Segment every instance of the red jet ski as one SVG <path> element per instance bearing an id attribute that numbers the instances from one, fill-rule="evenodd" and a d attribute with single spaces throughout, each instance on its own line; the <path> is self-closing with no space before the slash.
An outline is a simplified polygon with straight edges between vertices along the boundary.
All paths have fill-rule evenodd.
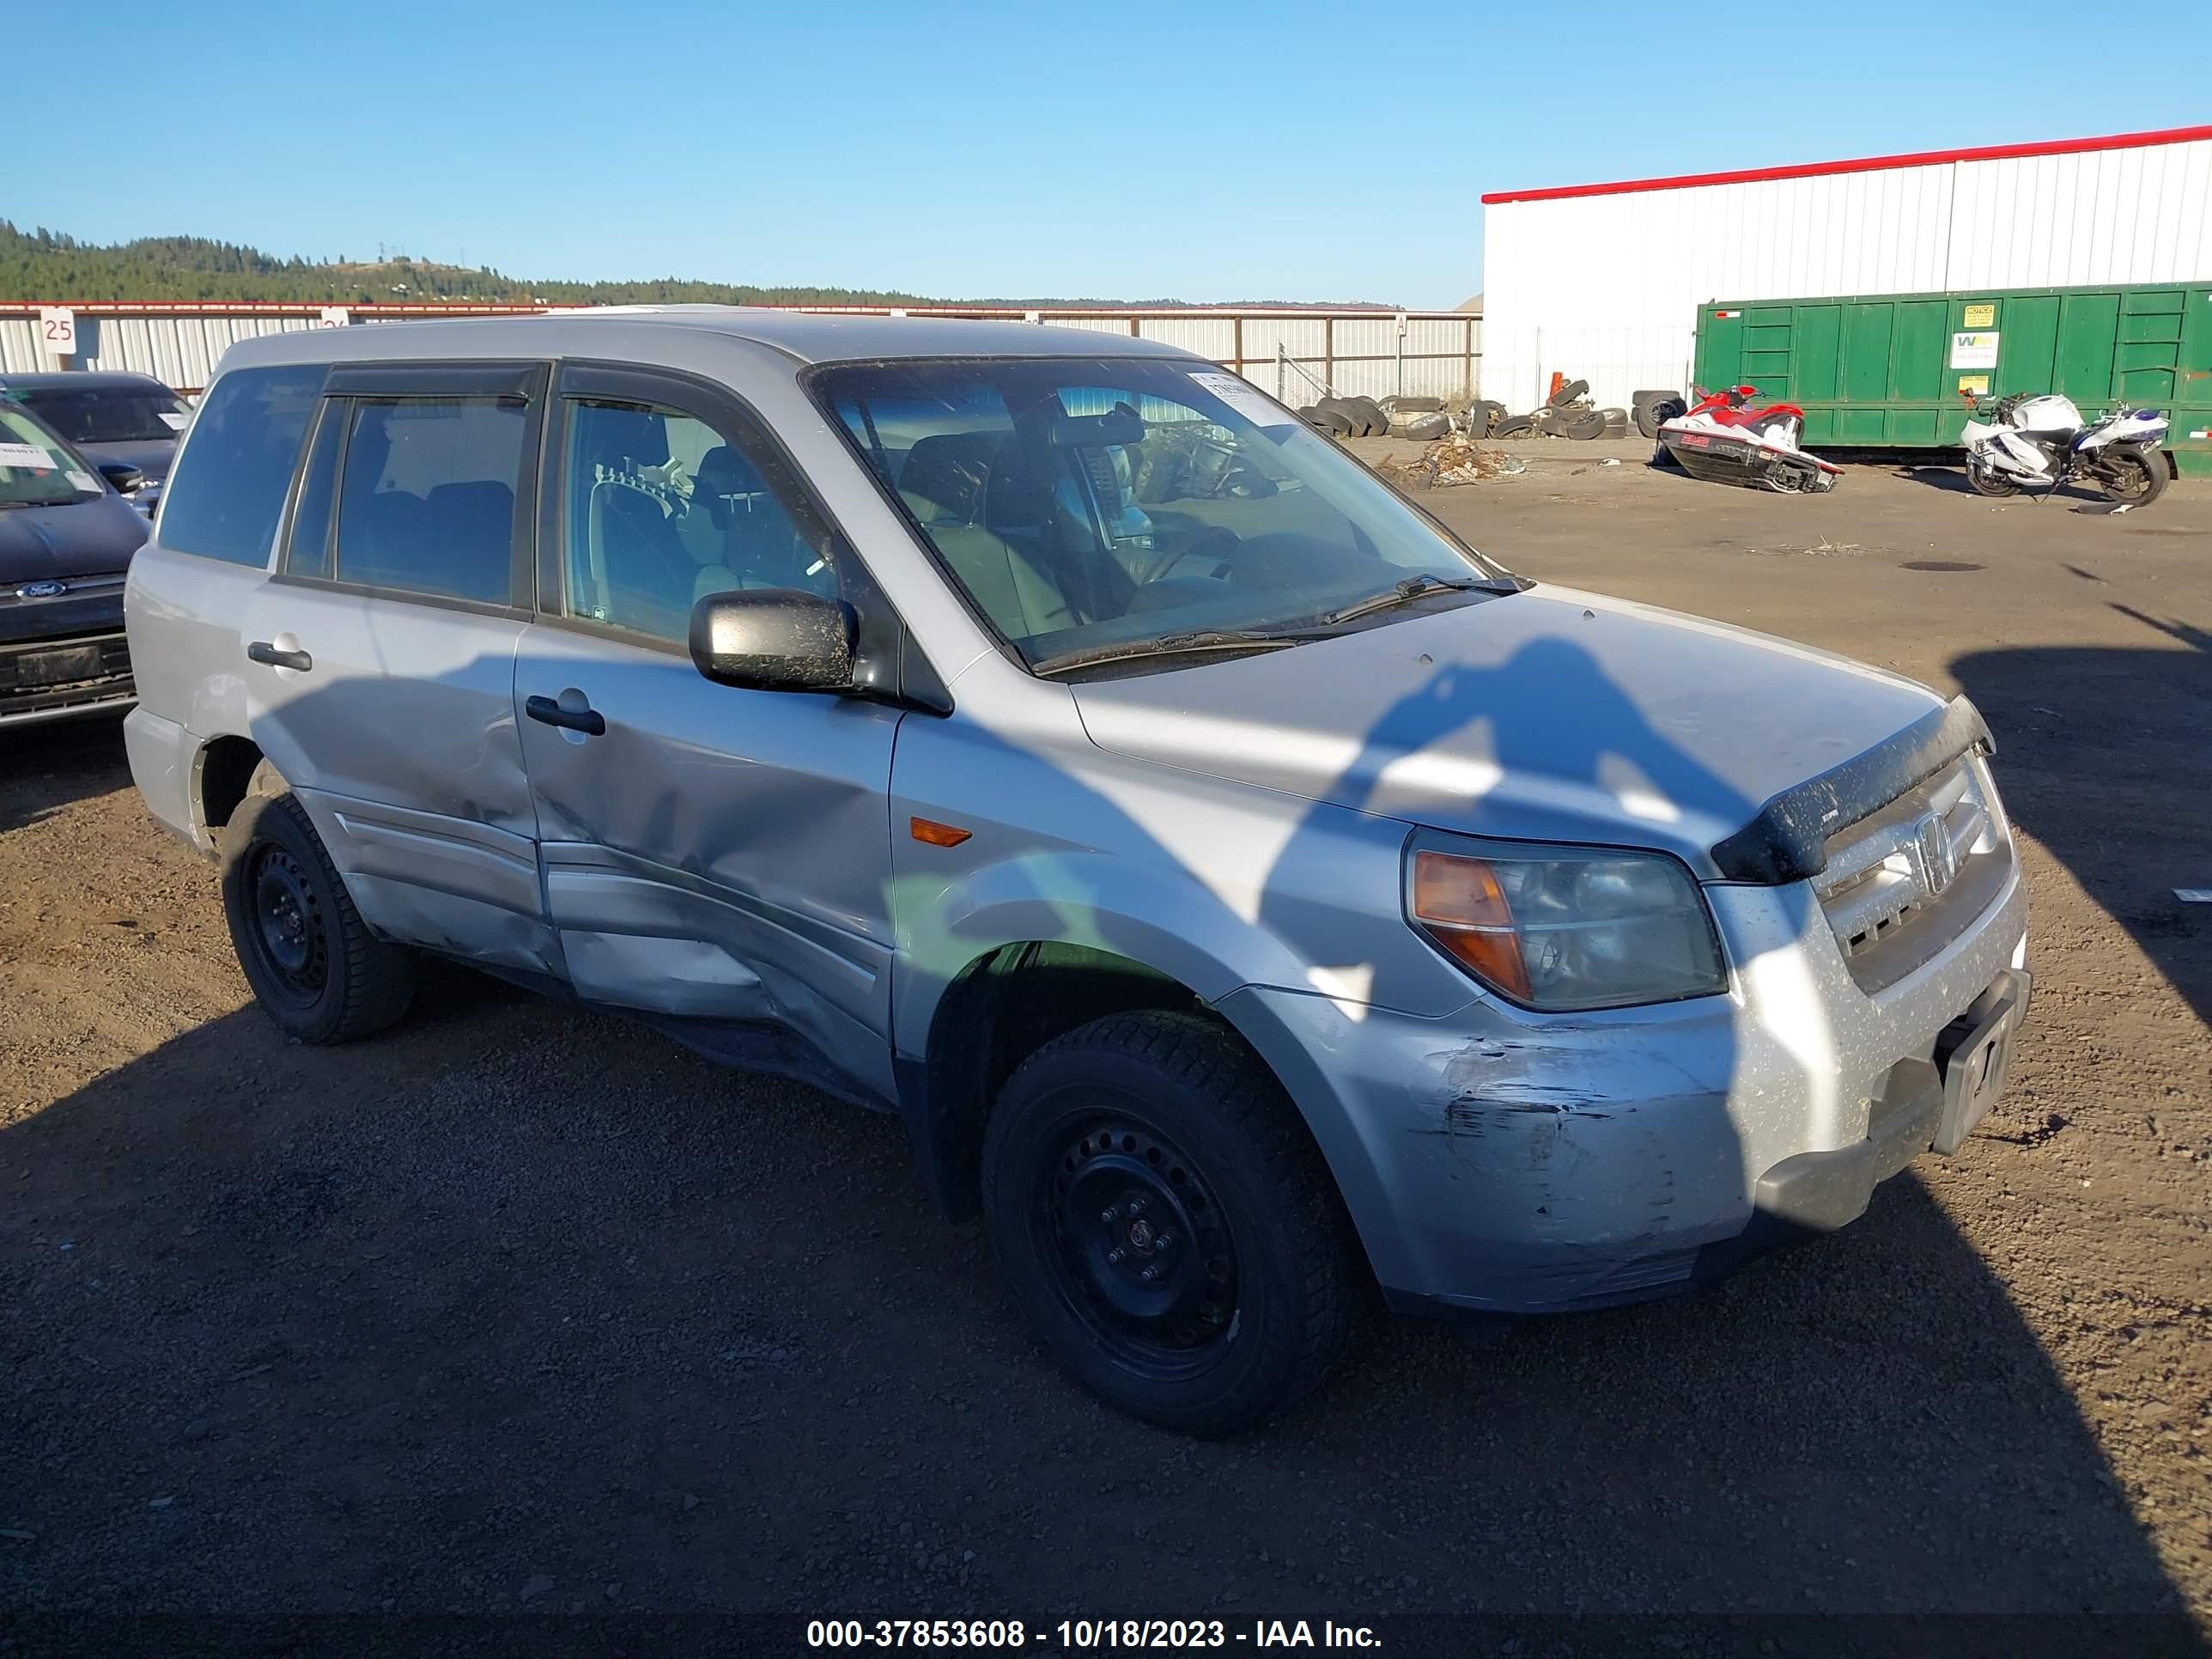
<path id="1" fill-rule="evenodd" d="M 1695 478 L 1786 493 L 1815 493 L 1832 489 L 1842 469 L 1798 449 L 1804 416 L 1800 406 L 1779 403 L 1752 408 L 1758 388 L 1747 385 L 1712 392 L 1697 392 L 1700 400 L 1686 412 L 1661 423 L 1657 435 L 1669 457 Z"/>

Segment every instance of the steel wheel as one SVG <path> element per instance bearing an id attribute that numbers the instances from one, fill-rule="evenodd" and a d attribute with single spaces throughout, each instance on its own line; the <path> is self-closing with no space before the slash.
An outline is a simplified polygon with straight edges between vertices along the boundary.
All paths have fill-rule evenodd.
<path id="1" fill-rule="evenodd" d="M 301 863 L 283 847 L 264 842 L 254 848 L 249 883 L 256 926 L 251 937 L 264 967 L 283 989 L 303 1003 L 311 1003 L 321 995 L 329 975 L 329 931 L 314 886 Z"/>
<path id="2" fill-rule="evenodd" d="M 1081 1117 L 1061 1136 L 1059 1157 L 1041 1176 L 1033 1218 L 1036 1247 L 1065 1304 L 1121 1364 L 1152 1381 L 1170 1381 L 1199 1374 L 1212 1363 L 1235 1323 L 1239 1283 L 1235 1249 L 1221 1206 L 1195 1163 L 1166 1137 L 1119 1115 L 1099 1114 Z"/>

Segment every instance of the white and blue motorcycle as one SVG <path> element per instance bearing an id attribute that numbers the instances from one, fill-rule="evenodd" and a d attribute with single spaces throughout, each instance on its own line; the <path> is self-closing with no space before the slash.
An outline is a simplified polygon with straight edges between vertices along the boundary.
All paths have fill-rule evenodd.
<path id="1" fill-rule="evenodd" d="M 2169 422 L 2165 414 L 2154 409 L 2115 408 L 2094 423 L 2087 423 L 2073 401 L 2058 394 L 2014 394 L 1990 402 L 1974 399 L 1974 416 L 1962 428 L 1968 483 L 1978 494 L 2003 498 L 2025 489 L 2040 489 L 2046 495 L 2069 481 L 2085 483 L 2124 507 L 2146 507 L 2161 494 L 2171 477 L 2171 465 L 2163 449 Z"/>

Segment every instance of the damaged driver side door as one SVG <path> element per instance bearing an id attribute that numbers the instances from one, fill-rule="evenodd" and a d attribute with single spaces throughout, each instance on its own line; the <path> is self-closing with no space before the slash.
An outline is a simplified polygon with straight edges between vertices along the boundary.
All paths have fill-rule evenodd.
<path id="1" fill-rule="evenodd" d="M 849 1097 L 890 1098 L 888 779 L 899 709 L 850 697 L 737 689 L 703 678 L 687 653 L 688 616 L 698 597 L 747 587 L 800 587 L 842 597 L 851 555 L 789 461 L 738 400 L 687 377 L 574 363 L 562 368 L 552 411 L 537 616 L 516 653 L 515 708 L 539 830 L 545 902 L 573 987 L 586 1000 L 642 1011 L 720 1059 L 804 1077 Z"/>

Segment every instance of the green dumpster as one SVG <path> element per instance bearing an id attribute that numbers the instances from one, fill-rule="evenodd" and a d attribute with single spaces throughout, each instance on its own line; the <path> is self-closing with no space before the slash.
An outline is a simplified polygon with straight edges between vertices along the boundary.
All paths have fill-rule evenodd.
<path id="1" fill-rule="evenodd" d="M 2212 473 L 2212 279 L 2193 284 L 1720 302 L 1698 309 L 1693 377 L 1701 387 L 1756 385 L 1763 399 L 1799 404 L 1806 412 L 1803 443 L 1814 447 L 1932 447 L 1956 445 L 1969 410 L 1964 393 L 2063 392 L 2093 418 L 2116 403 L 2166 410 L 2172 422 L 2169 447 L 2180 472 Z"/>

